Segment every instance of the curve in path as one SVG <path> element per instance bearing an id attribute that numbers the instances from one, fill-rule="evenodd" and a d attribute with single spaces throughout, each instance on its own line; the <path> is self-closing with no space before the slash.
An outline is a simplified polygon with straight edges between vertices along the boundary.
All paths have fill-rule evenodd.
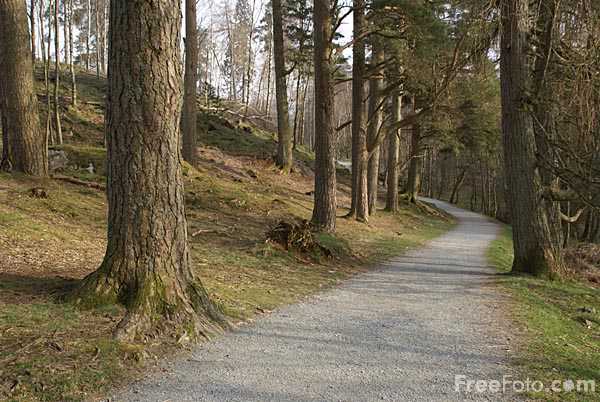
<path id="1" fill-rule="evenodd" d="M 499 226 L 486 218 L 439 201 L 428 200 L 456 216 L 459 222 L 456 228 L 419 249 L 385 263 L 378 269 L 351 279 L 338 288 L 280 310 L 250 326 L 235 331 L 197 348 L 191 357 L 165 366 L 161 372 L 133 386 L 111 400 L 132 402 L 241 401 L 415 401 L 514 400 L 514 396 L 498 393 L 455 392 L 455 375 L 464 375 L 468 379 L 500 379 L 510 372 L 507 353 L 508 342 L 503 323 L 502 304 L 506 301 L 493 284 L 495 272 L 488 267 L 485 256 L 486 248 L 499 232 Z"/>

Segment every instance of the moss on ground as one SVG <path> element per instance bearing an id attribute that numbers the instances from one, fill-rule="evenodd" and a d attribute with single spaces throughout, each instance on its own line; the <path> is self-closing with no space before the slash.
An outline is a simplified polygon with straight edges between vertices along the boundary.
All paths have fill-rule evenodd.
<path id="1" fill-rule="evenodd" d="M 512 310 L 517 327 L 523 329 L 523 343 L 516 355 L 515 362 L 522 376 L 541 381 L 547 385 L 556 380 L 564 381 L 591 380 L 596 381 L 596 392 L 574 392 L 530 394 L 531 399 L 543 401 L 600 401 L 600 290 L 581 283 L 570 281 L 553 281 L 524 276 L 506 274 L 500 282 L 513 296 L 515 301 Z M 502 234 L 491 246 L 488 253 L 489 259 L 497 268 L 506 273 L 510 271 L 512 263 L 512 235 L 509 228 L 505 228 Z"/>

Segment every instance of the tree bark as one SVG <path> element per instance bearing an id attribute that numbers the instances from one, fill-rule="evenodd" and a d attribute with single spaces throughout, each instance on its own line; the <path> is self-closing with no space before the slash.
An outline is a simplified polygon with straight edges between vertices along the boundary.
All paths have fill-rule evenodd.
<path id="1" fill-rule="evenodd" d="M 368 150 L 371 155 L 368 162 L 368 173 L 367 177 L 368 185 L 368 209 L 369 215 L 375 215 L 378 197 L 379 168 L 380 162 L 380 145 L 375 143 L 379 134 L 383 120 L 383 112 L 380 104 L 383 98 L 382 94 L 383 86 L 383 63 L 385 59 L 383 47 L 380 39 L 375 37 L 373 40 L 373 54 L 371 64 L 373 67 L 370 72 L 373 76 L 369 81 L 369 95 L 367 144 L 375 144 L 374 149 Z"/>
<path id="2" fill-rule="evenodd" d="M 197 161 L 197 143 L 196 138 L 197 116 L 197 92 L 198 70 L 198 34 L 197 21 L 196 0 L 185 0 L 186 14 L 185 63 L 184 96 L 182 123 L 182 151 L 184 160 L 194 166 Z"/>
<path id="3" fill-rule="evenodd" d="M 353 0 L 353 41 L 352 101 L 352 199 L 350 215 L 363 222 L 368 222 L 368 156 L 366 136 L 366 131 L 364 125 L 364 108 L 365 45 L 364 34 L 366 28 L 365 7 L 365 0 Z"/>
<path id="4" fill-rule="evenodd" d="M 36 176 L 47 176 L 47 154 L 46 141 L 40 130 L 39 121 L 38 103 L 34 88 L 33 75 L 33 66 L 31 58 L 31 42 L 27 19 L 27 8 L 25 2 L 18 0 L 0 0 L 0 55 L 0 98 L 2 99 L 3 131 L 9 146 L 7 150 L 13 170 Z"/>
<path id="5" fill-rule="evenodd" d="M 417 203 L 421 185 L 421 174 L 423 159 L 421 154 L 420 156 L 421 148 L 421 134 L 420 123 L 415 123 L 411 129 L 411 147 L 408 176 L 407 189 L 408 202 L 413 203 Z M 413 97 L 412 104 L 411 113 L 415 113 L 415 102 Z"/>
<path id="6" fill-rule="evenodd" d="M 221 316 L 193 271 L 188 245 L 179 135 L 182 97 L 181 63 L 179 50 L 181 25 L 181 4 L 175 0 L 142 0 L 138 1 L 114 0 L 111 5 L 108 96 L 106 121 L 108 161 L 107 195 L 108 201 L 108 241 L 106 255 L 99 269 L 84 279 L 73 297 L 80 305 L 122 302 L 129 310 L 114 332 L 117 339 L 130 340 L 154 330 L 180 333 L 185 330 L 204 337 L 218 330 Z"/>
<path id="7" fill-rule="evenodd" d="M 544 207 L 544 203 L 539 202 L 542 198 L 542 182 L 535 158 L 536 152 L 535 136 L 529 96 L 531 92 L 531 71 L 529 40 L 531 33 L 529 6 L 528 0 L 502 0 L 501 16 L 503 29 L 501 39 L 501 64 L 502 116 L 505 167 L 508 192 L 507 197 L 512 215 L 514 254 L 513 271 L 527 273 L 539 276 L 547 276 L 559 272 L 562 267 L 561 244 L 552 238 L 552 232 L 549 225 L 548 211 Z"/>
<path id="8" fill-rule="evenodd" d="M 315 94 L 314 98 L 315 108 L 315 184 L 314 207 L 312 221 L 317 229 L 329 232 L 334 232 L 336 228 L 336 212 L 337 206 L 336 183 L 335 148 L 334 106 L 334 96 L 332 82 L 333 61 L 331 60 L 332 54 L 332 45 L 331 41 L 332 31 L 331 0 L 316 0 L 314 6 L 313 22 L 314 26 L 314 54 L 315 76 L 314 80 Z"/>
<path id="9" fill-rule="evenodd" d="M 388 149 L 387 172 L 386 185 L 387 183 L 386 211 L 393 212 L 398 212 L 398 206 L 399 158 L 399 130 L 393 129 L 388 134 Z M 399 122 L 402 118 L 401 114 L 402 108 L 402 98 L 399 94 L 394 94 L 392 100 L 392 119 L 391 124 Z"/>
<path id="10" fill-rule="evenodd" d="M 60 115 L 59 95 L 60 75 L 60 57 L 59 10 L 59 0 L 54 0 L 54 32 L 55 68 L 54 95 L 54 124 L 57 142 L 61 145 L 63 144 L 63 139 Z"/>
<path id="11" fill-rule="evenodd" d="M 281 0 L 272 0 L 273 16 L 274 66 L 275 64 L 276 95 L 278 132 L 277 165 L 284 173 L 289 173 L 293 165 L 293 143 L 292 134 L 289 122 L 289 109 L 287 95 L 287 90 L 284 42 L 282 6 Z"/>

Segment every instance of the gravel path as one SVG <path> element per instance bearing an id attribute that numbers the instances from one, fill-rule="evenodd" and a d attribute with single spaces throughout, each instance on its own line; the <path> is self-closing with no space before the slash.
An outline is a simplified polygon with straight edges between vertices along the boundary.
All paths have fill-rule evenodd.
<path id="1" fill-rule="evenodd" d="M 421 401 L 514 400 L 514 396 L 498 394 L 458 393 L 454 390 L 455 375 L 465 375 L 469 379 L 501 379 L 511 371 L 507 363 L 508 343 L 501 306 L 505 299 L 492 284 L 495 273 L 486 265 L 485 250 L 500 228 L 485 218 L 435 200 L 439 206 L 457 217 L 460 223 L 456 228 L 422 248 L 392 260 L 372 272 L 358 276 L 339 287 L 303 302 L 279 310 L 251 326 L 245 327 L 199 347 L 190 357 L 165 366 L 163 372 L 134 385 L 110 401 L 171 402 L 198 401 L 278 401 Z"/>

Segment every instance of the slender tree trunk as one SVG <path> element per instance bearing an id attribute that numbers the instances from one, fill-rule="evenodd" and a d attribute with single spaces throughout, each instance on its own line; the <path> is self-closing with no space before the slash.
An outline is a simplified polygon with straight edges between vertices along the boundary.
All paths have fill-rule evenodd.
<path id="1" fill-rule="evenodd" d="M 368 157 L 366 135 L 364 124 L 364 87 L 365 65 L 365 45 L 364 34 L 366 29 L 365 8 L 365 0 L 353 0 L 353 7 L 353 42 L 352 100 L 352 199 L 350 215 L 363 222 L 368 222 Z"/>
<path id="2" fill-rule="evenodd" d="M 50 45 L 51 41 L 50 36 L 51 30 L 51 26 L 49 26 L 49 34 L 47 46 L 44 43 L 45 36 L 44 31 L 44 16 L 46 8 L 44 0 L 40 0 L 39 7 L 40 34 L 41 38 L 40 42 L 42 54 L 42 59 L 44 71 L 45 98 L 46 100 L 46 111 L 45 134 L 46 142 L 51 141 L 53 142 L 51 132 L 51 119 L 50 88 L 49 79 L 50 57 Z"/>
<path id="3" fill-rule="evenodd" d="M 299 126 L 298 121 L 299 115 L 300 91 L 301 75 L 299 70 L 296 78 L 295 95 L 294 121 L 293 130 L 293 149 L 295 149 L 299 141 L 298 130 Z"/>
<path id="4" fill-rule="evenodd" d="M 185 0 L 186 14 L 185 63 L 184 97 L 182 123 L 183 139 L 182 137 L 183 146 L 182 150 L 184 160 L 193 165 L 197 162 L 196 128 L 197 126 L 197 92 L 198 70 L 198 36 L 196 4 L 196 0 Z"/>
<path id="5" fill-rule="evenodd" d="M 58 144 L 63 144 L 63 139 L 60 116 L 59 94 L 60 78 L 60 53 L 59 20 L 59 0 L 54 0 L 54 39 L 55 61 L 55 71 L 54 94 L 54 122 L 56 137 Z"/>
<path id="6" fill-rule="evenodd" d="M 420 124 L 417 123 L 412 126 L 411 135 L 411 148 L 409 165 L 407 189 L 408 202 L 413 203 L 417 203 L 421 185 L 421 167 L 423 159 L 421 153 L 421 141 Z M 414 98 L 413 103 L 412 111 L 414 114 Z"/>
<path id="7" fill-rule="evenodd" d="M 31 42 L 31 53 L 32 61 L 35 71 L 36 53 L 36 36 L 35 21 L 36 17 L 35 8 L 36 0 L 30 0 L 30 22 L 31 28 L 30 26 Z"/>
<path id="8" fill-rule="evenodd" d="M 101 66 L 100 59 L 100 49 L 101 45 L 100 30 L 100 13 L 99 0 L 95 0 L 95 38 L 96 42 L 95 47 L 95 55 L 96 73 L 96 77 L 100 79 L 100 70 Z"/>
<path id="9" fill-rule="evenodd" d="M 452 191 L 450 199 L 450 203 L 457 204 L 459 200 L 459 193 L 462 186 L 464 182 L 466 175 L 466 170 L 462 170 L 459 175 L 457 179 L 455 181 Z"/>
<path id="10" fill-rule="evenodd" d="M 503 0 L 501 13 L 503 30 L 501 40 L 501 73 L 504 155 L 508 192 L 507 197 L 511 211 L 513 230 L 514 256 L 513 271 L 545 276 L 560 271 L 562 265 L 561 244 L 552 238 L 552 232 L 549 226 L 548 211 L 544 209 L 544 203 L 539 202 L 542 198 L 541 178 L 536 161 L 536 148 L 532 117 L 527 106 L 531 72 L 529 57 L 529 39 L 531 32 L 529 5 L 528 0 Z"/>
<path id="11" fill-rule="evenodd" d="M 382 94 L 383 86 L 383 63 L 385 59 L 383 47 L 381 42 L 377 37 L 373 41 L 373 55 L 371 63 L 373 67 L 371 73 L 372 77 L 369 81 L 369 102 L 368 113 L 369 119 L 368 123 L 367 140 L 367 144 L 374 144 L 379 134 L 383 120 L 383 112 L 380 104 L 383 98 Z M 368 185 L 368 209 L 369 215 L 375 215 L 378 196 L 379 168 L 380 164 L 380 145 L 375 145 L 374 149 L 368 150 L 371 155 L 368 162 L 368 173 L 367 177 Z M 375 68 L 377 66 L 381 67 Z"/>
<path id="12" fill-rule="evenodd" d="M 27 19 L 27 8 L 25 2 L 18 0 L 0 0 L 0 55 L 0 93 L 2 114 L 3 144 L 8 143 L 7 155 L 14 170 L 37 176 L 46 176 L 48 172 L 47 167 L 47 154 L 46 141 L 40 130 L 39 121 L 38 103 L 33 82 L 33 66 L 31 56 L 31 39 Z"/>
<path id="13" fill-rule="evenodd" d="M 289 122 L 289 114 L 287 94 L 286 72 L 284 42 L 282 6 L 281 0 L 272 0 L 273 14 L 273 30 L 274 52 L 276 91 L 278 133 L 277 166 L 285 173 L 289 173 L 293 165 L 293 143 L 292 134 Z"/>
<path id="14" fill-rule="evenodd" d="M 315 76 L 314 82 L 315 92 L 314 100 L 315 104 L 315 193 L 314 197 L 315 201 L 312 219 L 313 224 L 320 230 L 334 232 L 336 228 L 336 210 L 337 206 L 336 191 L 335 143 L 334 110 L 334 96 L 332 82 L 333 61 L 331 60 L 332 54 L 332 25 L 331 0 L 316 0 L 314 6 L 314 54 Z"/>
<path id="15" fill-rule="evenodd" d="M 272 79 L 271 75 L 272 71 L 272 55 L 273 49 L 271 48 L 267 56 L 268 57 L 267 82 L 266 98 L 265 107 L 265 114 L 269 116 L 270 115 L 271 107 L 271 83 Z"/>
<path id="16" fill-rule="evenodd" d="M 91 0 L 87 0 L 87 8 L 86 6 L 87 14 L 87 22 L 86 43 L 86 70 L 90 71 L 90 50 L 91 28 L 91 20 L 92 16 L 91 5 Z"/>
<path id="17" fill-rule="evenodd" d="M 69 38 L 68 36 L 69 48 L 69 64 L 71 79 L 71 93 L 72 105 L 75 106 L 77 105 L 77 91 L 76 78 L 74 66 L 73 47 L 73 15 L 74 11 L 73 6 L 73 0 L 68 0 L 69 7 L 68 22 L 68 30 Z"/>
<path id="18" fill-rule="evenodd" d="M 205 336 L 219 329 L 214 320 L 220 320 L 220 315 L 193 271 L 188 247 L 182 171 L 180 162 L 179 129 L 182 101 L 180 55 L 181 6 L 179 0 L 145 0 L 135 1 L 111 0 L 111 17 L 108 98 L 106 122 L 109 170 L 107 191 L 108 205 L 108 243 L 105 258 L 99 269 L 84 279 L 74 296 L 75 301 L 83 305 L 90 302 L 124 303 L 129 310 L 115 332 L 117 339 L 130 340 L 151 330 L 182 334 L 184 330 Z M 148 30 L 139 30 L 142 25 Z"/>
<path id="19" fill-rule="evenodd" d="M 398 212 L 398 197 L 399 167 L 399 130 L 391 130 L 388 134 L 388 148 L 387 173 L 387 182 L 386 211 L 393 212 Z M 392 100 L 392 119 L 391 124 L 398 122 L 402 119 L 401 113 L 402 109 L 402 98 L 399 94 L 394 94 Z"/>
<path id="20" fill-rule="evenodd" d="M 67 22 L 68 14 L 68 0 L 62 0 L 63 23 L 63 30 L 64 44 L 63 48 L 64 52 L 64 58 L 63 60 L 64 64 L 68 64 L 70 59 L 68 59 L 70 52 L 69 48 L 68 33 L 68 26 Z"/>

